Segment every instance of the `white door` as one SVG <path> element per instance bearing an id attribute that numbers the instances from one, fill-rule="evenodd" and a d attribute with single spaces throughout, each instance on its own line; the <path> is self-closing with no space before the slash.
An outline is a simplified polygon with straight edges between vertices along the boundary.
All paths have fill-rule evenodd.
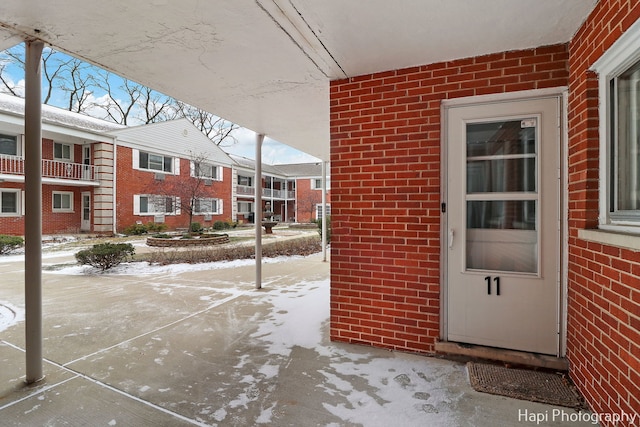
<path id="1" fill-rule="evenodd" d="M 91 173 L 91 145 L 84 145 L 82 148 L 83 157 L 82 162 L 83 162 L 82 179 L 87 180 L 93 180 L 93 177 Z"/>
<path id="2" fill-rule="evenodd" d="M 82 197 L 82 206 L 81 231 L 91 231 L 91 192 L 82 192 L 81 199 Z"/>
<path id="3" fill-rule="evenodd" d="M 445 258 L 447 265 L 447 340 L 546 354 L 558 354 L 559 342 L 560 192 L 560 98 L 555 96 L 523 101 L 500 102 L 483 105 L 451 106 L 445 110 L 447 122 L 447 248 Z"/>

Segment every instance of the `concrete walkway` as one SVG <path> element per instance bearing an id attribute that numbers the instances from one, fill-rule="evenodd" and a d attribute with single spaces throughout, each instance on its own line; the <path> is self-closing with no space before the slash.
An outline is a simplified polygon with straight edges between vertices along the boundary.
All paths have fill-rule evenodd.
<path id="1" fill-rule="evenodd" d="M 588 421 L 574 422 L 579 413 L 571 410 L 480 393 L 469 387 L 464 364 L 438 359 L 328 341 L 329 298 L 329 265 L 318 255 L 264 261 L 262 290 L 254 290 L 254 267 L 249 261 L 189 266 L 144 267 L 125 265 L 105 274 L 73 265 L 72 253 L 45 253 L 44 264 L 58 266 L 43 272 L 45 380 L 31 386 L 24 385 L 24 323 L 21 319 L 24 302 L 24 275 L 21 257 L 0 257 L 0 316 L 16 315 L 15 320 L 0 322 L 0 426 L 390 426 L 503 426 L 526 425 L 562 425 L 567 426 L 594 425 Z"/>

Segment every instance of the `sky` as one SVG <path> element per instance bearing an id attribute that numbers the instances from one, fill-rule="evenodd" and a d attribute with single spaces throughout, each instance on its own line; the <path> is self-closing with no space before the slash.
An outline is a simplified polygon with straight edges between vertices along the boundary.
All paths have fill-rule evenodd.
<path id="1" fill-rule="evenodd" d="M 315 163 L 321 161 L 315 157 L 265 136 L 262 147 L 262 155 L 263 163 L 272 164 Z M 221 145 L 221 148 L 228 153 L 255 160 L 256 142 L 256 133 L 250 129 L 244 128 L 238 128 L 233 135 L 236 142 L 231 145 Z M 14 82 L 19 88 L 24 88 L 24 71 L 17 65 L 8 64 L 4 71 L 6 72 L 5 79 L 8 75 L 10 81 Z M 48 104 L 65 108 L 62 104 L 66 101 L 61 91 L 52 95 L 52 101 Z M 107 101 L 107 94 L 92 93 L 89 100 L 93 103 L 102 103 Z M 104 111 L 95 107 L 94 114 L 88 113 L 100 119 L 104 117 Z M 113 74 L 112 88 L 120 86 L 121 78 Z M 0 84 L 0 93 L 4 88 Z M 95 67 L 91 66 L 94 71 L 98 69 Z M 0 62 L 2 59 L 2 55 L 0 55 Z M 65 54 L 58 53 L 60 56 Z M 134 125 L 137 123 L 129 123 Z"/>
<path id="2" fill-rule="evenodd" d="M 286 145 L 265 136 L 262 147 L 262 153 L 263 163 L 270 164 L 316 163 L 322 160 Z M 234 133 L 235 137 L 238 142 L 229 147 L 221 146 L 226 152 L 255 160 L 256 140 L 256 133 L 246 128 L 240 128 Z"/>

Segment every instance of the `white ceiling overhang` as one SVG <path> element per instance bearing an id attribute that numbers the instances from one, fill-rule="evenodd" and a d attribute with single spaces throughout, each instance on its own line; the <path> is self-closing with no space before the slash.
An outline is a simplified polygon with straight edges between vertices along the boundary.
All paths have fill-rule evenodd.
<path id="1" fill-rule="evenodd" d="M 39 39 L 54 47 L 284 143 L 323 159 L 329 159 L 329 81 L 336 79 L 502 51 L 530 48 L 569 41 L 598 0 L 399 0 L 391 2 L 387 0 L 346 1 L 342 0 L 145 0 L 112 0 L 107 2 L 95 0 L 1 0 L 0 5 L 0 50 L 30 38 Z"/>

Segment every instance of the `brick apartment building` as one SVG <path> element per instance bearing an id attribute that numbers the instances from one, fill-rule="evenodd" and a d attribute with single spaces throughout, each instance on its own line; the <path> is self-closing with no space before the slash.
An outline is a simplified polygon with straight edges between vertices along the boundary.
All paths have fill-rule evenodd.
<path id="1" fill-rule="evenodd" d="M 291 222 L 308 223 L 322 218 L 322 167 L 320 163 L 303 163 L 295 164 L 261 165 L 263 174 L 262 185 L 263 209 L 273 213 L 274 220 L 284 222 Z M 255 164 L 253 160 L 237 156 L 230 155 L 236 162 L 236 188 L 238 212 L 238 221 L 253 222 L 255 203 L 255 189 L 253 185 L 255 178 Z M 330 215 L 330 181 L 327 176 L 327 191 L 326 204 L 327 214 Z"/>
<path id="2" fill-rule="evenodd" d="M 126 127 L 44 105 L 43 110 L 43 234 L 86 233 L 109 234 L 118 233 L 135 224 L 164 223 L 170 229 L 189 227 L 190 211 L 192 220 L 208 228 L 218 221 L 253 222 L 255 215 L 255 161 L 239 158 L 235 160 L 213 143 L 187 119 L 182 119 L 132 127 Z M 0 216 L 0 234 L 24 235 L 24 194 L 23 99 L 0 94 L 0 194 L 2 205 Z M 320 166 L 315 164 L 263 166 L 262 192 L 264 196 L 262 210 L 277 208 L 276 220 L 287 222 L 314 220 L 320 215 L 321 192 L 317 183 L 321 180 Z"/>
<path id="3" fill-rule="evenodd" d="M 117 217 L 116 231 L 136 223 L 159 222 L 167 225 L 169 229 L 189 227 L 189 210 L 193 211 L 192 221 L 200 223 L 204 227 L 210 227 L 217 221 L 230 221 L 234 220 L 232 195 L 233 191 L 232 174 L 233 162 L 225 152 L 214 144 L 187 119 L 170 121 L 116 130 L 109 133 L 114 139 L 117 154 L 115 164 L 115 194 Z"/>
<path id="4" fill-rule="evenodd" d="M 120 128 L 119 125 L 71 113 L 43 105 L 42 146 L 42 195 L 43 199 L 42 228 L 45 234 L 86 232 L 109 233 L 113 231 L 113 203 L 110 195 L 113 187 L 113 140 L 105 136 L 106 132 Z M 24 151 L 24 100 L 0 93 L 0 234 L 24 235 L 24 215 L 25 205 L 24 192 L 25 170 Z"/>

